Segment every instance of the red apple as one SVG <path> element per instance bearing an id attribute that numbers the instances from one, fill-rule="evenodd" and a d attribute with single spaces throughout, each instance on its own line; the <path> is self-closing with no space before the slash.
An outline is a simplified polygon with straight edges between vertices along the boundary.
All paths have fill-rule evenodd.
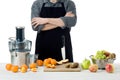
<path id="1" fill-rule="evenodd" d="M 110 52 L 103 50 L 104 52 L 104 54 L 107 58 L 111 53 Z"/>
<path id="2" fill-rule="evenodd" d="M 114 68 L 113 64 L 108 63 L 107 65 L 106 63 L 105 70 L 109 73 L 113 73 L 114 72 Z"/>
<path id="3" fill-rule="evenodd" d="M 92 72 L 96 72 L 98 69 L 98 65 L 97 64 L 93 64 L 89 66 L 89 71 Z"/>

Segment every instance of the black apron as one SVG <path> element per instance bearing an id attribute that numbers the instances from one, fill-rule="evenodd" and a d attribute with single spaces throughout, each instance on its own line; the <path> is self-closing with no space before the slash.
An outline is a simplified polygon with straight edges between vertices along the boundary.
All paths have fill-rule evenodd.
<path id="1" fill-rule="evenodd" d="M 36 43 L 35 54 L 36 54 L 40 55 L 37 57 L 42 60 L 46 59 L 47 58 L 53 58 L 57 60 L 58 61 L 62 60 L 63 59 L 62 57 L 61 48 L 65 45 L 65 52 L 66 50 L 65 54 L 67 60 L 68 58 L 70 62 L 73 62 L 72 49 L 71 42 L 70 33 L 70 29 L 68 28 L 62 29 L 59 27 L 56 28 L 51 30 L 43 31 L 39 32 L 41 33 L 37 33 Z M 59 7 L 45 7 L 45 3 L 44 3 L 41 9 L 40 17 L 47 18 L 57 18 L 65 16 L 66 12 L 64 6 L 64 5 L 62 2 L 61 5 L 63 6 Z M 64 43 L 65 40 L 65 44 Z"/>

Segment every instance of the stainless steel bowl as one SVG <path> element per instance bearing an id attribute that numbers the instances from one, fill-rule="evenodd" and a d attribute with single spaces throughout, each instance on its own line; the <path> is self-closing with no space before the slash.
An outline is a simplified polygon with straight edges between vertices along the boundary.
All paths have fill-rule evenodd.
<path id="1" fill-rule="evenodd" d="M 97 64 L 99 69 L 105 69 L 106 64 L 109 63 L 114 63 L 115 58 L 111 59 L 95 59 L 91 57 L 94 55 L 91 55 L 90 58 L 93 64 Z"/>

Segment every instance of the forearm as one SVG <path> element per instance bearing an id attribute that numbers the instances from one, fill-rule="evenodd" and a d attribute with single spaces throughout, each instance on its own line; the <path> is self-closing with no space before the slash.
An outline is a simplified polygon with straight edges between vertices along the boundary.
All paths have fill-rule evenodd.
<path id="1" fill-rule="evenodd" d="M 59 27 L 63 27 L 64 25 L 64 23 L 62 19 L 60 18 L 46 18 L 48 19 L 48 23 Z"/>
<path id="2" fill-rule="evenodd" d="M 49 23 L 63 28 L 64 27 L 70 27 L 75 26 L 77 19 L 76 14 L 75 14 L 70 11 L 66 13 L 64 17 L 56 18 L 47 18 L 47 23 Z"/>
<path id="3" fill-rule="evenodd" d="M 57 27 L 58 27 L 58 26 L 51 24 L 45 24 L 43 28 L 42 27 L 41 31 L 45 31 L 53 29 Z"/>

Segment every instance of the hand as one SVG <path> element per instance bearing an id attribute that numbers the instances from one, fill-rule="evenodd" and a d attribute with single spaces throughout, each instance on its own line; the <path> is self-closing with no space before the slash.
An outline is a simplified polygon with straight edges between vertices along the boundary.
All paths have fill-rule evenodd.
<path id="1" fill-rule="evenodd" d="M 36 27 L 35 28 L 40 25 L 46 24 L 48 22 L 47 18 L 36 17 L 32 19 L 32 26 Z"/>
<path id="2" fill-rule="evenodd" d="M 75 15 L 70 11 L 71 12 L 67 12 L 65 16 L 66 17 L 74 17 Z"/>

